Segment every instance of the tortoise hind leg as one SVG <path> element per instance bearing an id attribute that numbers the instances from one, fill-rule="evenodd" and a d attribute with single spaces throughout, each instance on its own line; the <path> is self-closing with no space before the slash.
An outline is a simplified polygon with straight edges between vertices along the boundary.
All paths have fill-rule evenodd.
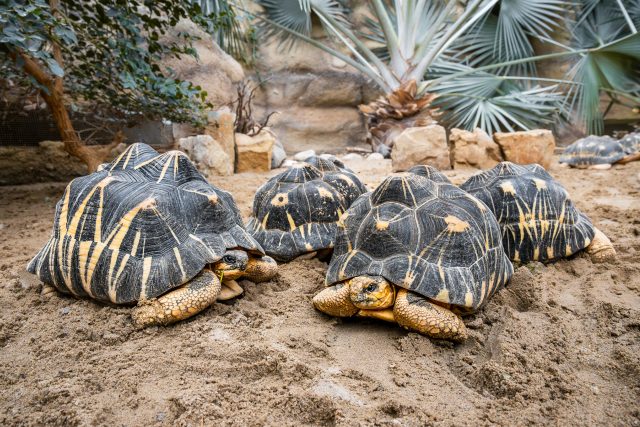
<path id="1" fill-rule="evenodd" d="M 187 283 L 178 288 L 167 293 L 159 298 L 145 301 L 140 301 L 137 307 L 133 309 L 132 318 L 134 325 L 139 328 L 155 325 L 167 325 L 190 317 L 200 312 L 213 304 L 216 300 L 221 290 L 221 284 L 212 270 L 205 269 Z"/>
<path id="2" fill-rule="evenodd" d="M 595 234 L 592 241 L 586 249 L 594 263 L 599 263 L 611 261 L 616 258 L 616 252 L 611 242 L 603 232 L 596 228 L 595 229 Z"/>
<path id="3" fill-rule="evenodd" d="M 407 329 L 413 330 L 433 338 L 461 341 L 467 338 L 466 327 L 459 316 L 448 309 L 433 303 L 428 300 L 410 292 L 404 289 L 398 291 L 394 308 L 394 317 L 398 324 Z"/>

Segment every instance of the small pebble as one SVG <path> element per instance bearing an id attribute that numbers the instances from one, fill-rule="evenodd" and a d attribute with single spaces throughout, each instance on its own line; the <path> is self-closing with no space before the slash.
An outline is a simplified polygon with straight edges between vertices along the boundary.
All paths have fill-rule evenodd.
<path id="1" fill-rule="evenodd" d="M 362 160 L 363 158 L 362 156 L 356 153 L 349 153 L 343 156 L 342 157 L 343 160 Z"/>
<path id="2" fill-rule="evenodd" d="M 70 313 L 71 310 L 70 307 L 65 307 L 61 309 L 60 312 L 62 315 L 66 315 Z"/>
<path id="3" fill-rule="evenodd" d="M 384 160 L 384 156 L 382 154 L 375 152 L 377 153 L 372 153 L 367 156 L 367 160 L 377 161 Z"/>

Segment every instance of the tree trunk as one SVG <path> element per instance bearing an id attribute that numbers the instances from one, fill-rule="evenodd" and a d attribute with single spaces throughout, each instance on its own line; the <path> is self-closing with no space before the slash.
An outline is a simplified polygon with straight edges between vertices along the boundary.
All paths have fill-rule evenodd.
<path id="1" fill-rule="evenodd" d="M 74 128 L 65 105 L 62 78 L 52 78 L 38 62 L 29 56 L 23 53 L 10 52 L 10 55 L 15 62 L 19 56 L 23 62 L 23 70 L 48 90 L 40 91 L 52 114 L 66 151 L 71 155 L 78 158 L 87 165 L 89 173 L 96 171 L 98 166 L 109 157 L 112 149 L 124 140 L 123 132 L 118 132 L 109 146 L 89 147 L 85 145 Z M 55 55 L 59 58 L 59 54 Z"/>
<path id="2" fill-rule="evenodd" d="M 90 173 L 94 172 L 103 160 L 97 157 L 93 151 L 83 144 L 74 128 L 62 99 L 63 95 L 54 88 L 47 96 L 43 92 L 43 97 L 50 109 L 59 132 L 63 141 L 65 150 L 71 155 L 78 158 L 86 164 Z"/>

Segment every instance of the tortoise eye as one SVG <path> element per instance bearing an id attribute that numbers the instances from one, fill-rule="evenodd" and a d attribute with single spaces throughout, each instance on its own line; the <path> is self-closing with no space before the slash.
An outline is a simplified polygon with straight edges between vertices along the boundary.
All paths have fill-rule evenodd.
<path id="1" fill-rule="evenodd" d="M 223 255 L 222 261 L 225 263 L 230 264 L 235 262 L 235 258 L 233 256 L 229 255 L 225 255 L 224 257 Z"/>
<path id="2" fill-rule="evenodd" d="M 365 291 L 369 292 L 373 292 L 377 287 L 376 285 L 372 283 L 373 284 L 369 284 L 365 289 Z"/>

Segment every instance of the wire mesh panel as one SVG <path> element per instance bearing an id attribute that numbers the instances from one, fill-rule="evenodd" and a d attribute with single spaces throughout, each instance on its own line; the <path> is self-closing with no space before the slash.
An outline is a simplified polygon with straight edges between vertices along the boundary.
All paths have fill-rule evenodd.
<path id="1" fill-rule="evenodd" d="M 150 121 L 141 119 L 128 122 L 100 117 L 92 114 L 82 114 L 76 113 L 71 115 L 71 119 L 82 140 L 88 145 L 99 145 L 111 143 L 115 131 L 122 129 L 125 134 L 127 143 L 141 142 L 160 147 L 170 146 L 173 142 L 171 129 L 173 125 L 158 120 Z M 62 140 L 48 109 L 47 108 L 33 111 L 13 110 L 0 113 L 0 146 L 37 146 L 41 141 L 50 140 Z"/>

